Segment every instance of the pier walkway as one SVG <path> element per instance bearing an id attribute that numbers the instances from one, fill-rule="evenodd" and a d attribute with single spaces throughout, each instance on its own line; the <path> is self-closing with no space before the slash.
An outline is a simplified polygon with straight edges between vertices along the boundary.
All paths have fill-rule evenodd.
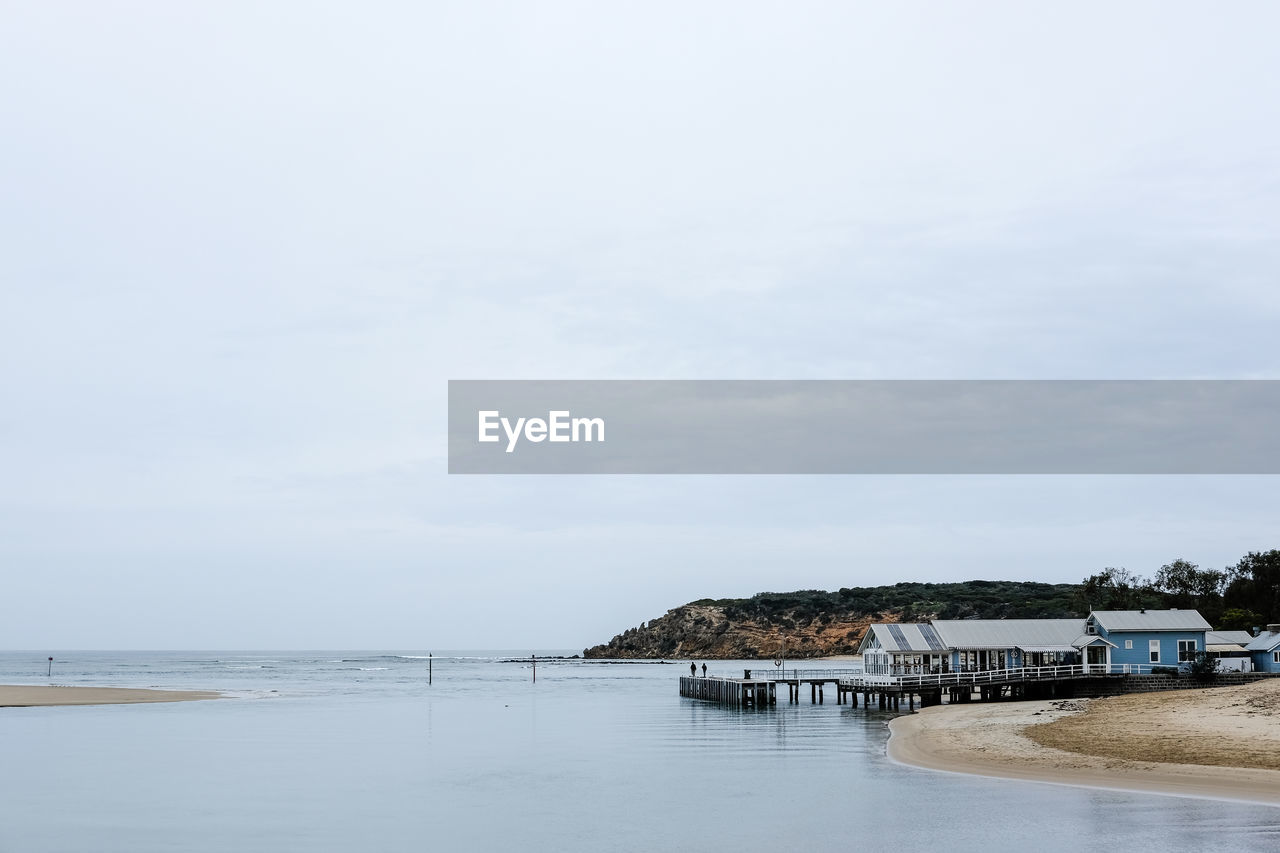
<path id="1" fill-rule="evenodd" d="M 788 703 L 799 703 L 802 686 L 810 686 L 811 704 L 825 704 L 825 689 L 829 685 L 841 696 L 840 683 L 842 679 L 863 676 L 863 670 L 859 668 L 816 668 L 810 669 L 750 670 L 745 670 L 742 678 L 719 676 L 696 677 L 684 676 L 680 677 L 680 696 L 744 707 L 761 707 L 777 704 L 778 684 L 787 684 Z"/>
<path id="2" fill-rule="evenodd" d="M 870 709 L 874 703 L 881 710 L 899 710 L 904 697 L 909 709 L 914 709 L 917 699 L 922 707 L 943 703 L 944 697 L 951 703 L 970 702 L 975 696 L 984 701 L 1005 698 L 1052 698 L 1073 696 L 1082 688 L 1090 692 L 1120 692 L 1118 682 L 1127 676 L 1142 674 L 1139 666 L 1089 664 L 940 673 L 876 674 L 857 669 L 784 670 L 756 675 L 746 669 L 742 678 L 720 676 L 680 677 L 680 695 L 733 706 L 758 708 L 777 704 L 779 684 L 786 684 L 788 703 L 799 703 L 804 685 L 810 686 L 810 704 L 824 704 L 826 686 L 834 686 L 837 704 L 850 704 L 857 708 L 861 696 L 863 707 Z"/>

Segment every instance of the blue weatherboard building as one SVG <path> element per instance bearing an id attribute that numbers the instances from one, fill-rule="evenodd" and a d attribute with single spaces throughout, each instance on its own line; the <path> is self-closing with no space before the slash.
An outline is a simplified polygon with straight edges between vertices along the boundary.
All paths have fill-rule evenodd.
<path id="1" fill-rule="evenodd" d="M 1280 624 L 1269 624 L 1266 631 L 1254 638 L 1246 647 L 1252 658 L 1255 671 L 1275 673 L 1280 673 Z"/>
<path id="2" fill-rule="evenodd" d="M 1092 611 L 1086 619 L 931 620 L 925 623 L 881 623 L 870 626 L 859 646 L 866 674 L 894 676 L 976 672 L 1064 666 L 1079 668 L 1083 674 L 1149 673 L 1155 667 L 1177 667 L 1194 661 L 1198 653 L 1207 652 L 1206 635 L 1212 628 L 1195 610 L 1139 610 L 1135 611 Z M 1276 626 L 1273 645 L 1265 651 L 1280 673 L 1280 625 Z"/>
<path id="3" fill-rule="evenodd" d="M 1206 633 L 1212 628 L 1196 610 L 1140 610 L 1136 611 L 1092 611 L 1085 623 L 1085 634 L 1105 640 L 1109 664 L 1176 667 L 1180 664 L 1194 662 L 1197 653 L 1206 651 Z"/>

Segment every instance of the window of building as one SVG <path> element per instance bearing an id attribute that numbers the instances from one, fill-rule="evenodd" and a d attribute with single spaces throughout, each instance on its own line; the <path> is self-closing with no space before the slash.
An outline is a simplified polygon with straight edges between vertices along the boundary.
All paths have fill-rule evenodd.
<path id="1" fill-rule="evenodd" d="M 1178 658 L 1179 662 L 1190 662 L 1195 660 L 1196 652 L 1196 640 L 1178 640 Z"/>
<path id="2" fill-rule="evenodd" d="M 1160 640 L 1149 640 L 1149 659 L 1151 663 L 1160 663 Z"/>
<path id="3" fill-rule="evenodd" d="M 1280 663 L 1280 650 L 1273 652 L 1273 661 L 1276 663 Z"/>
<path id="4" fill-rule="evenodd" d="M 1125 643 L 1124 648 L 1127 650 L 1133 650 L 1133 640 L 1125 640 L 1124 643 Z"/>

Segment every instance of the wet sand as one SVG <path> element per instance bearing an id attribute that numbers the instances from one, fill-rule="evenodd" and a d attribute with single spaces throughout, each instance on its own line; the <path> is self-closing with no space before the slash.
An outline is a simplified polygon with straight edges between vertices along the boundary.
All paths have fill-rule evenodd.
<path id="1" fill-rule="evenodd" d="M 1103 699 L 1012 702 L 933 707 L 892 721 L 888 755 L 898 762 L 938 770 L 1043 782 L 1236 800 L 1280 805 L 1280 678 L 1244 686 L 1138 694 Z"/>
<path id="2" fill-rule="evenodd" d="M 214 699 L 220 697 L 220 693 L 207 691 L 185 691 L 126 688 L 18 685 L 0 685 L 0 707 L 33 707 L 171 702 Z"/>

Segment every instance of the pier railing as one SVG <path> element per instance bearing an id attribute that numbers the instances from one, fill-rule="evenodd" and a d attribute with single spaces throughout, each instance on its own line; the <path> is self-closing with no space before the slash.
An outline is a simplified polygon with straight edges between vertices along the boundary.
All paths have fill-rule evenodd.
<path id="1" fill-rule="evenodd" d="M 778 668 L 767 666 L 749 668 L 751 681 L 838 681 L 845 686 L 867 686 L 934 687 L 971 684 L 976 685 L 1022 680 L 1055 680 L 1101 676 L 1150 674 L 1157 669 L 1170 669 L 1170 665 L 1150 664 L 1073 664 L 1035 667 L 1018 667 L 983 670 L 924 673 L 905 667 L 894 667 L 888 672 L 868 672 L 862 667 L 834 668 Z M 744 679 L 747 669 L 728 673 L 712 673 L 715 678 Z"/>
<path id="2" fill-rule="evenodd" d="M 1112 675 L 1125 675 L 1148 674 L 1161 665 L 1125 664 L 1077 664 L 1053 666 L 1009 668 L 979 671 L 900 675 L 888 674 L 863 674 L 840 678 L 842 686 L 894 686 L 904 688 L 994 684 L 1008 681 L 1055 680 Z"/>
<path id="3" fill-rule="evenodd" d="M 865 671 L 860 667 L 839 668 L 785 669 L 768 666 L 769 667 L 750 668 L 751 680 L 768 681 L 801 681 L 821 679 L 832 681 L 845 677 L 861 676 Z M 713 673 L 713 677 L 738 679 L 746 670 L 738 670 L 737 673 Z"/>

